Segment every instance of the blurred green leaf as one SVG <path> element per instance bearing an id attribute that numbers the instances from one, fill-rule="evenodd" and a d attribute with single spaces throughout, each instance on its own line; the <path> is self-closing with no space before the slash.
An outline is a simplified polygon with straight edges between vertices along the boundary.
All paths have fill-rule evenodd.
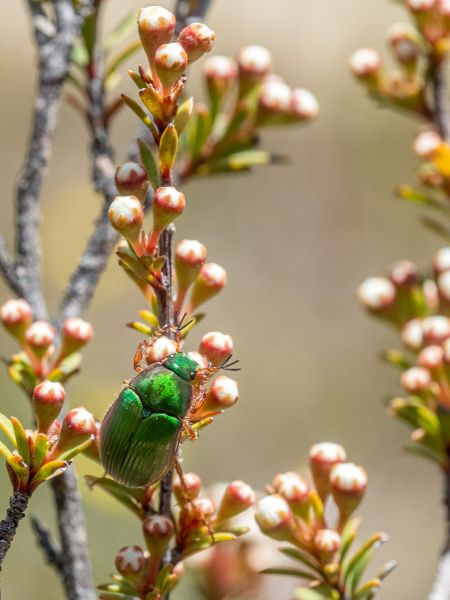
<path id="1" fill-rule="evenodd" d="M 156 189 L 159 187 L 160 183 L 159 174 L 159 170 L 155 159 L 153 153 L 151 149 L 144 140 L 138 139 L 138 143 L 139 153 L 141 161 L 145 168 L 147 173 L 148 178 L 153 188 Z"/>
<path id="2" fill-rule="evenodd" d="M 133 9 L 121 19 L 106 37 L 103 47 L 105 51 L 109 52 L 111 50 L 115 48 L 120 44 L 134 31 L 136 27 L 138 10 Z"/>
<path id="3" fill-rule="evenodd" d="M 112 75 L 123 63 L 140 49 L 141 45 L 139 40 L 131 42 L 124 48 L 107 64 L 106 69 L 106 79 Z"/>
<path id="4" fill-rule="evenodd" d="M 143 519 L 145 515 L 144 511 L 138 502 L 143 500 L 142 494 L 145 494 L 145 491 L 126 487 L 111 479 L 106 477 L 98 478 L 91 476 L 85 476 L 85 481 L 90 488 L 97 487 L 103 490 L 114 498 L 124 506 L 133 512 L 138 518 Z"/>
<path id="5" fill-rule="evenodd" d="M 354 517 L 348 520 L 342 532 L 341 539 L 340 562 L 343 562 L 352 544 L 356 537 L 358 529 L 360 525 L 361 521 L 361 517 Z"/>
<path id="6" fill-rule="evenodd" d="M 283 567 L 276 567 L 274 568 L 270 568 L 264 569 L 261 573 L 265 574 L 278 575 L 282 575 L 302 578 L 310 580 L 317 580 L 317 575 L 310 573 L 306 571 L 293 568 Z"/>
<path id="7" fill-rule="evenodd" d="M 303 551 L 299 549 L 295 548 L 286 547 L 284 548 L 279 548 L 279 550 L 282 554 L 302 563 L 310 568 L 316 572 L 316 573 L 321 574 L 321 565 L 314 557 L 310 556 Z"/>

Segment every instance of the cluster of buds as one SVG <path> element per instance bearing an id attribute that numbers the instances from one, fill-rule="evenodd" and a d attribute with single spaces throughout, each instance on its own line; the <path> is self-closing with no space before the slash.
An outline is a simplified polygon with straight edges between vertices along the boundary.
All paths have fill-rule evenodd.
<path id="1" fill-rule="evenodd" d="M 379 53 L 371 48 L 361 48 L 350 57 L 350 67 L 354 75 L 366 88 L 374 98 L 386 105 L 406 110 L 423 118 L 432 119 L 433 109 L 429 102 L 427 90 L 429 79 L 428 74 L 430 69 L 436 68 L 446 57 L 450 48 L 450 9 L 446 0 L 404 0 L 405 7 L 414 18 L 414 25 L 406 23 L 397 23 L 391 26 L 387 33 L 387 42 L 398 68 L 390 71 L 386 70 Z"/>
<path id="2" fill-rule="evenodd" d="M 79 350 L 91 340 L 93 335 L 93 330 L 91 325 L 79 318 L 68 318 L 63 324 L 59 349 L 55 348 L 57 339 L 55 327 L 44 321 L 33 321 L 31 309 L 27 302 L 21 299 L 11 299 L 0 307 L 0 319 L 4 327 L 15 339 L 20 347 L 20 352 L 12 356 L 9 362 L 8 371 L 10 376 L 24 391 L 30 398 L 36 385 L 45 379 L 64 382 L 78 370 L 81 360 Z"/>
<path id="3" fill-rule="evenodd" d="M 154 485 L 146 489 L 127 488 L 106 478 L 96 479 L 90 478 L 89 483 L 103 489 L 131 508 L 141 521 L 146 545 L 146 551 L 138 546 L 128 546 L 119 550 L 116 559 L 116 565 L 119 575 L 114 576 L 114 583 L 106 584 L 99 587 L 105 593 L 99 597 L 110 598 L 107 594 L 112 592 L 131 594 L 140 598 L 148 598 L 147 594 L 153 594 L 150 598 L 161 599 L 177 584 L 183 573 L 183 561 L 196 554 L 221 542 L 234 540 L 248 531 L 245 527 L 237 528 L 232 526 L 232 520 L 254 505 L 256 496 L 252 488 L 241 481 L 235 481 L 227 485 L 217 503 L 202 492 L 202 481 L 196 473 L 187 473 L 174 481 L 174 504 L 171 518 L 163 515 L 155 514 L 159 502 L 158 493 Z M 160 569 L 161 559 L 168 550 L 175 548 L 177 552 L 176 567 L 170 566 Z"/>
<path id="4" fill-rule="evenodd" d="M 62 419 L 58 420 L 65 398 L 65 390 L 61 383 L 45 380 L 35 387 L 32 398 L 32 402 L 37 426 L 36 430 L 25 429 L 18 419 L 14 417 L 8 418 L 0 414 L 0 429 L 5 435 L 12 446 L 13 450 L 0 441 L 0 454 L 5 460 L 14 491 L 30 494 L 43 482 L 64 472 L 74 457 L 89 448 L 96 438 L 97 424 L 92 414 L 82 407 L 73 409 L 66 413 Z"/>
<path id="5" fill-rule="evenodd" d="M 292 547 L 280 548 L 283 554 L 302 563 L 302 571 L 297 571 L 289 567 L 270 568 L 263 571 L 269 574 L 294 575 L 310 581 L 308 588 L 328 598 L 340 597 L 363 598 L 366 594 L 375 593 L 381 585 L 382 580 L 393 567 L 392 563 L 385 566 L 379 575 L 361 586 L 360 581 L 370 556 L 379 545 L 388 539 L 384 533 L 373 534 L 349 559 L 348 554 L 351 543 L 355 540 L 359 520 L 351 517 L 363 498 L 367 488 L 367 474 L 363 468 L 346 461 L 346 452 L 340 445 L 328 442 L 314 445 L 310 450 L 309 459 L 312 483 L 296 472 L 279 473 L 267 488 L 268 494 L 257 502 L 255 518 L 262 533 L 275 540 L 289 543 Z M 327 502 L 332 500 L 340 515 L 336 523 L 331 523 L 325 510 Z M 304 596 L 299 592 L 299 598 Z"/>
<path id="6" fill-rule="evenodd" d="M 364 305 L 372 312 L 397 326 L 404 351 L 392 350 L 387 353 L 388 360 L 402 369 L 400 380 L 401 387 L 409 396 L 405 398 L 399 397 L 393 399 L 390 406 L 391 413 L 407 423 L 414 430 L 411 437 L 415 450 L 439 463 L 444 469 L 448 468 L 448 446 L 450 442 L 450 430 L 447 417 L 450 406 L 450 247 L 444 247 L 437 252 L 433 260 L 432 277 L 425 279 L 419 275 L 417 267 L 408 261 L 402 261 L 392 268 L 388 278 L 370 278 L 359 287 L 359 296 Z"/>

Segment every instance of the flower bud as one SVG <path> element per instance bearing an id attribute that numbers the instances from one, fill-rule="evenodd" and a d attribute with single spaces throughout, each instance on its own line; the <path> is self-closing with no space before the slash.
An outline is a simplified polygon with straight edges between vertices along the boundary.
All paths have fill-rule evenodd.
<path id="1" fill-rule="evenodd" d="M 196 280 L 207 257 L 207 251 L 205 246 L 196 240 L 182 240 L 177 244 L 175 252 L 175 266 L 177 278 L 178 292 L 176 307 L 179 312 L 188 289 Z"/>
<path id="2" fill-rule="evenodd" d="M 450 364 L 450 338 L 448 338 L 448 339 L 444 341 L 442 345 L 443 353 L 443 359 L 447 366 L 448 365 Z"/>
<path id="3" fill-rule="evenodd" d="M 174 526 L 172 521 L 168 516 L 154 514 L 145 518 L 143 522 L 143 531 L 147 546 L 153 560 L 155 560 L 162 556 L 164 551 L 174 534 Z"/>
<path id="4" fill-rule="evenodd" d="M 233 351 L 233 342 L 231 336 L 218 332 L 209 332 L 202 337 L 199 348 L 199 352 L 208 359 L 211 365 L 219 367 Z"/>
<path id="5" fill-rule="evenodd" d="M 441 346 L 436 345 L 428 346 L 421 351 L 418 356 L 418 362 L 420 366 L 425 368 L 432 372 L 438 370 L 442 365 L 444 356 L 444 352 Z"/>
<path id="6" fill-rule="evenodd" d="M 274 490 L 282 496 L 289 504 L 294 513 L 295 514 L 307 520 L 309 509 L 309 502 L 311 489 L 308 482 L 295 472 L 287 472 L 276 475 L 272 483 Z"/>
<path id="7" fill-rule="evenodd" d="M 423 331 L 422 324 L 421 320 L 417 319 L 412 320 L 407 322 L 403 327 L 401 331 L 401 339 L 403 344 L 407 347 L 412 350 L 417 350 L 421 348 L 423 344 Z"/>
<path id="8" fill-rule="evenodd" d="M 91 340 L 93 336 L 93 329 L 91 324 L 77 317 L 71 317 L 64 321 L 62 333 L 62 342 L 61 355 L 66 356 L 77 351 Z"/>
<path id="9" fill-rule="evenodd" d="M 226 488 L 221 501 L 217 514 L 217 520 L 222 521 L 230 519 L 250 508 L 255 502 L 256 497 L 254 491 L 250 486 L 239 480 L 229 483 Z"/>
<path id="10" fill-rule="evenodd" d="M 84 454 L 93 460 L 100 463 L 100 442 L 99 444 L 100 435 L 101 421 L 95 419 L 95 431 L 94 438 L 89 446 L 84 450 Z"/>
<path id="11" fill-rule="evenodd" d="M 241 90 L 241 96 L 249 91 L 254 85 L 262 80 L 269 72 L 272 66 L 272 58 L 270 53 L 266 48 L 255 45 L 251 45 L 243 48 L 237 56 L 237 60 L 239 71 Z"/>
<path id="12" fill-rule="evenodd" d="M 190 312 L 219 293 L 226 284 L 227 278 L 225 270 L 215 263 L 205 263 L 202 267 L 193 287 L 190 305 Z"/>
<path id="13" fill-rule="evenodd" d="M 446 271 L 438 276 L 437 284 L 439 295 L 445 302 L 450 303 L 450 271 Z"/>
<path id="14" fill-rule="evenodd" d="M 188 500 L 193 500 L 197 498 L 201 490 L 202 482 L 200 478 L 197 474 L 193 473 L 184 473 L 182 482 L 179 477 L 174 478 L 173 488 L 176 496 L 179 502 L 182 502 Z"/>
<path id="15" fill-rule="evenodd" d="M 144 204 L 149 184 L 147 173 L 145 169 L 139 164 L 131 161 L 123 164 L 117 168 L 115 176 L 115 181 L 118 192 L 123 196 L 135 196 Z"/>
<path id="16" fill-rule="evenodd" d="M 432 130 L 428 130 L 422 132 L 418 134 L 414 140 L 413 145 L 413 149 L 415 153 L 418 157 L 428 159 L 432 158 L 434 154 L 441 144 L 442 143 L 442 139 L 438 133 Z"/>
<path id="17" fill-rule="evenodd" d="M 350 67 L 354 75 L 361 80 L 373 80 L 379 74 L 381 67 L 381 61 L 378 52 L 369 48 L 361 48 L 353 53 L 350 58 Z"/>
<path id="18" fill-rule="evenodd" d="M 215 32 L 213 31 L 203 23 L 193 23 L 182 29 L 178 38 L 178 41 L 182 46 L 187 54 L 189 63 L 193 62 L 199 58 L 205 53 L 211 51 L 215 37 Z"/>
<path id="19" fill-rule="evenodd" d="M 44 356 L 49 350 L 55 341 L 56 333 L 55 329 L 49 324 L 43 321 L 35 321 L 26 329 L 25 336 L 26 341 L 32 350 L 34 354 L 40 357 Z"/>
<path id="20" fill-rule="evenodd" d="M 178 350 L 178 346 L 176 342 L 172 340 L 165 336 L 159 337 L 146 348 L 145 353 L 146 363 L 149 365 L 160 362 L 170 355 L 176 353 Z"/>
<path id="21" fill-rule="evenodd" d="M 416 265 L 410 261 L 405 260 L 401 260 L 392 265 L 390 269 L 389 276 L 390 280 L 397 288 L 402 287 L 408 287 L 417 283 L 418 279 L 418 270 Z"/>
<path id="22" fill-rule="evenodd" d="M 416 64 L 420 56 L 421 51 L 419 38 L 415 29 L 410 25 L 406 23 L 396 23 L 391 26 L 388 31 L 387 38 L 390 45 L 396 58 L 400 64 L 407 66 Z"/>
<path id="23" fill-rule="evenodd" d="M 438 275 L 450 269 L 450 247 L 444 247 L 439 250 L 436 254 L 433 261 L 434 271 Z"/>
<path id="24" fill-rule="evenodd" d="M 377 313 L 385 310 L 394 304 L 396 294 L 394 285 L 387 279 L 383 277 L 372 277 L 367 279 L 358 287 L 357 294 L 359 300 L 369 311 Z"/>
<path id="25" fill-rule="evenodd" d="M 443 316 L 434 316 L 425 318 L 422 322 L 422 325 L 424 340 L 427 344 L 439 344 L 441 343 L 450 336 L 450 319 Z"/>
<path id="26" fill-rule="evenodd" d="M 426 368 L 422 367 L 411 367 L 402 373 L 400 380 L 402 387 L 409 393 L 417 393 L 425 391 L 429 386 L 431 382 L 431 377 L 430 373 Z"/>
<path id="27" fill-rule="evenodd" d="M 234 60 L 227 57 L 215 55 L 208 58 L 205 62 L 203 72 L 205 76 L 209 95 L 213 105 L 219 106 L 224 98 L 231 89 L 237 77 L 237 66 Z"/>
<path id="28" fill-rule="evenodd" d="M 430 312 L 434 312 L 438 309 L 439 303 L 439 299 L 437 286 L 433 280 L 428 279 L 424 281 L 422 286 L 424 298 L 426 306 Z"/>
<path id="29" fill-rule="evenodd" d="M 432 11 L 436 4 L 436 0 L 407 0 L 406 3 L 408 7 L 413 13 L 418 13 Z"/>
<path id="30" fill-rule="evenodd" d="M 351 513 L 353 513 L 361 501 L 367 488 L 368 481 L 366 472 L 363 468 L 352 463 L 341 463 L 333 467 L 330 473 L 330 480 L 333 497 L 341 513 L 341 525 L 347 520 Z"/>
<path id="31" fill-rule="evenodd" d="M 8 332 L 20 342 L 24 342 L 25 332 L 32 320 L 32 313 L 31 308 L 25 300 L 21 299 L 12 299 L 4 303 L 0 309 L 0 318 L 4 327 L 6 328 Z"/>
<path id="32" fill-rule="evenodd" d="M 156 51 L 154 57 L 155 67 L 163 88 L 164 95 L 168 96 L 174 83 L 181 77 L 185 71 L 188 63 L 188 55 L 180 43 L 175 42 L 161 45 Z"/>
<path id="33" fill-rule="evenodd" d="M 238 401 L 239 397 L 237 382 L 225 376 L 221 375 L 216 378 L 211 385 L 206 395 L 205 402 L 202 408 L 202 410 L 207 412 L 226 409 L 233 405 Z"/>
<path id="34" fill-rule="evenodd" d="M 319 114 L 319 103 L 312 93 L 305 89 L 299 88 L 295 88 L 291 93 L 290 111 L 292 115 L 302 121 L 314 119 Z"/>
<path id="35" fill-rule="evenodd" d="M 163 44 L 170 42 L 174 33 L 176 21 L 175 16 L 167 10 L 158 6 L 150 6 L 140 10 L 138 17 L 138 30 L 142 45 L 147 55 L 150 65 L 152 65 L 156 49 Z"/>
<path id="36" fill-rule="evenodd" d="M 281 541 L 290 541 L 293 536 L 293 514 L 287 502 L 279 494 L 275 494 L 266 496 L 259 501 L 256 506 L 255 517 L 257 523 L 262 532 L 273 539 Z"/>
<path id="37" fill-rule="evenodd" d="M 204 498 L 197 498 L 186 504 L 180 517 L 181 530 L 190 529 L 194 529 L 203 526 L 203 527 L 209 523 L 215 512 L 215 504 L 211 499 L 202 497 Z"/>
<path id="38" fill-rule="evenodd" d="M 259 95 L 258 102 L 258 122 L 261 124 L 268 124 L 277 122 L 288 114 L 292 106 L 293 100 L 293 93 L 290 87 L 285 83 L 281 81 L 269 81 L 262 84 Z"/>
<path id="39" fill-rule="evenodd" d="M 115 565 L 120 574 L 126 576 L 135 575 L 143 569 L 146 561 L 143 549 L 136 545 L 131 546 L 126 546 L 120 549 L 115 558 Z"/>
<path id="40" fill-rule="evenodd" d="M 109 219 L 113 228 L 117 231 L 126 239 L 131 242 L 136 242 L 140 239 L 144 218 L 144 212 L 142 204 L 135 196 L 117 196 L 110 205 L 108 213 Z"/>
<path id="41" fill-rule="evenodd" d="M 65 391 L 63 386 L 58 382 L 54 382 L 46 380 L 37 385 L 34 389 L 32 400 L 33 407 L 39 432 L 47 434 L 50 427 L 57 418 L 60 413 L 64 403 L 65 397 Z"/>
<path id="42" fill-rule="evenodd" d="M 150 254 L 154 254 L 161 232 L 176 219 L 176 217 L 183 213 L 185 206 L 185 198 L 184 194 L 178 191 L 175 187 L 168 186 L 166 187 L 159 187 L 155 192 L 153 200 L 153 230 L 147 244 L 147 250 Z"/>
<path id="43" fill-rule="evenodd" d="M 203 356 L 198 352 L 194 351 L 190 351 L 192 352 L 188 352 L 188 354 L 191 358 L 197 362 L 202 369 L 208 368 L 209 366 L 209 361 Z"/>
<path id="44" fill-rule="evenodd" d="M 309 457 L 310 467 L 311 471 L 317 491 L 322 500 L 326 499 L 330 492 L 330 486 L 329 477 L 331 469 L 336 465 L 346 460 L 346 453 L 343 447 L 337 444 L 328 442 L 313 445 L 310 450 Z"/>
<path id="45" fill-rule="evenodd" d="M 92 437 L 96 435 L 96 423 L 92 414 L 83 407 L 79 407 L 71 410 L 65 415 L 61 425 L 60 439 L 52 453 L 52 459 L 56 458 L 63 453 L 76 447 L 82 444 Z"/>
<path id="46" fill-rule="evenodd" d="M 341 545 L 341 537 L 337 531 L 330 529 L 322 529 L 318 530 L 314 538 L 314 545 L 316 549 L 325 561 L 328 562 L 336 552 L 340 549 Z"/>

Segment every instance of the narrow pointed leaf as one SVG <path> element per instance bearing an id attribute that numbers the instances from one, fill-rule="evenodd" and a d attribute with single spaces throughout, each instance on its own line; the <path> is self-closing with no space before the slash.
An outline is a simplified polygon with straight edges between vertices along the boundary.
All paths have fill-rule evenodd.
<path id="1" fill-rule="evenodd" d="M 282 575 L 286 576 L 297 577 L 310 580 L 317 580 L 317 575 L 308 572 L 303 570 L 293 568 L 283 567 L 276 567 L 264 569 L 261 573 L 265 574 L 274 575 Z"/>
<path id="2" fill-rule="evenodd" d="M 42 433 L 38 433 L 35 440 L 35 444 L 33 456 L 33 469 L 35 470 L 39 469 L 42 465 L 45 456 L 48 449 L 48 439 L 46 435 Z"/>
<path id="3" fill-rule="evenodd" d="M 106 51 L 116 48 L 120 44 L 135 30 L 137 17 L 137 9 L 132 9 L 124 18 L 119 21 L 106 37 L 103 46 Z"/>
<path id="4" fill-rule="evenodd" d="M 37 472 L 33 478 L 31 482 L 31 487 L 35 488 L 41 483 L 48 480 L 61 474 L 68 468 L 69 464 L 64 461 L 57 460 L 55 461 L 51 461 L 43 465 Z"/>
<path id="5" fill-rule="evenodd" d="M 30 450 L 28 441 L 24 427 L 18 419 L 12 416 L 10 420 L 13 426 L 16 440 L 16 445 L 18 452 L 28 467 L 30 464 Z"/>
<path id="6" fill-rule="evenodd" d="M 321 572 L 321 567 L 319 562 L 315 558 L 308 555 L 300 549 L 295 548 L 285 547 L 278 550 L 284 555 L 290 558 L 300 562 L 306 566 L 307 566 L 315 571 L 320 574 Z"/>
<path id="7" fill-rule="evenodd" d="M 152 151 L 145 141 L 141 139 L 138 139 L 138 145 L 141 161 L 145 168 L 147 172 L 148 178 L 151 184 L 154 189 L 158 188 L 160 184 L 159 170 Z"/>
<path id="8" fill-rule="evenodd" d="M 160 140 L 160 154 L 159 158 L 160 166 L 160 170 L 164 178 L 169 178 L 174 163 L 176 158 L 178 145 L 178 135 L 174 125 L 170 123 L 165 129 Z"/>
<path id="9" fill-rule="evenodd" d="M 10 420 L 4 415 L 0 413 L 0 430 L 4 432 L 5 434 L 14 445 L 16 445 L 16 440 L 13 426 Z"/>
<path id="10" fill-rule="evenodd" d="M 89 447 L 95 439 L 95 435 L 91 435 L 89 439 L 78 445 L 70 449 L 58 456 L 59 461 L 65 461 L 67 462 L 72 460 L 76 456 L 81 453 Z"/>

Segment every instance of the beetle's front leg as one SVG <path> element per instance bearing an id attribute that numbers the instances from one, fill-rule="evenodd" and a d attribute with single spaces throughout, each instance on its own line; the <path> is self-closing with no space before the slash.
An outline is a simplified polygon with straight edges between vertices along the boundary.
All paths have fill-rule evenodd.
<path id="1" fill-rule="evenodd" d="M 139 373 L 140 372 L 145 368 L 141 366 L 142 359 L 143 361 L 144 352 L 147 348 L 149 344 L 150 343 L 146 340 L 142 340 L 144 341 L 140 342 L 136 350 L 133 361 L 134 370 Z"/>

